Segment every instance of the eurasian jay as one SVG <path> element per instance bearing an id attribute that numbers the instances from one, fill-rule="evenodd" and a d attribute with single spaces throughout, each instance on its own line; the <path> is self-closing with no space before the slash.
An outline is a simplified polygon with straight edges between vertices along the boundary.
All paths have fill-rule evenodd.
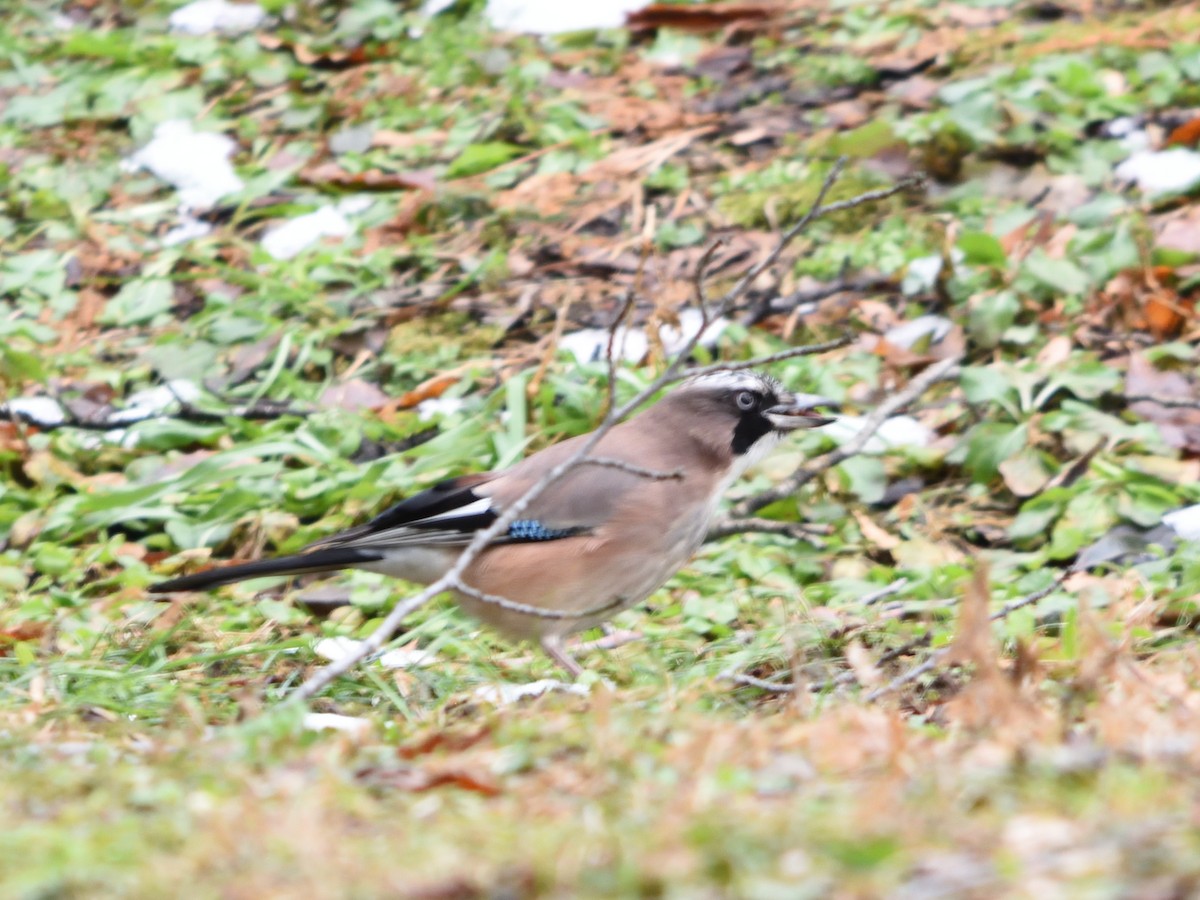
<path id="1" fill-rule="evenodd" d="M 459 591 L 457 601 L 464 610 L 513 639 L 537 639 L 547 654 L 574 676 L 582 670 L 563 648 L 566 634 L 592 627 L 645 599 L 679 569 L 701 545 L 725 489 L 746 470 L 769 452 L 787 432 L 824 425 L 832 421 L 815 410 L 831 402 L 818 397 L 788 393 L 776 379 L 750 371 L 721 371 L 688 379 L 654 405 L 608 431 L 587 457 L 609 464 L 576 466 L 550 485 L 463 571 L 462 582 L 477 592 L 545 609 L 588 614 L 582 617 L 546 618 L 505 608 Z M 475 533 L 491 524 L 549 470 L 569 457 L 587 436 L 579 436 L 544 449 L 508 469 L 448 479 L 391 507 L 365 524 L 321 540 L 293 555 L 208 570 L 153 585 L 152 593 L 200 590 L 262 576 L 292 575 L 358 568 L 428 585 L 448 572 Z"/>

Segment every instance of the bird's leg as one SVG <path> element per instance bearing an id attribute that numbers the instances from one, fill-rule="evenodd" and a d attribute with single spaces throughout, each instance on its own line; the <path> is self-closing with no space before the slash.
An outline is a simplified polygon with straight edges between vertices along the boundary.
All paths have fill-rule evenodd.
<path id="1" fill-rule="evenodd" d="M 619 629 L 608 623 L 604 623 L 600 626 L 604 632 L 604 637 L 593 641 L 581 642 L 573 646 L 572 650 L 576 653 L 586 653 L 596 650 L 612 650 L 641 639 L 643 635 L 637 631 L 626 629 Z"/>
<path id="2" fill-rule="evenodd" d="M 577 679 L 583 672 L 583 668 L 570 655 L 565 648 L 562 636 L 558 635 L 547 635 L 541 638 L 540 644 L 544 652 L 556 663 L 570 675 L 572 679 Z"/>

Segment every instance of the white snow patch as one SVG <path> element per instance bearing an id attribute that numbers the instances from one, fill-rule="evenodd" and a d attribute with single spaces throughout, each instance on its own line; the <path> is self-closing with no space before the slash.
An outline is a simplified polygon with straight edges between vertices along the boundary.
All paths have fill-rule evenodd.
<path id="1" fill-rule="evenodd" d="M 416 410 L 420 421 L 427 421 L 439 415 L 451 415 L 461 410 L 465 404 L 464 399 L 457 397 L 438 397 L 424 400 L 417 405 Z"/>
<path id="2" fill-rule="evenodd" d="M 150 142 L 121 163 L 121 168 L 128 172 L 144 169 L 175 187 L 179 202 L 179 222 L 162 239 L 163 246 L 174 246 L 208 234 L 213 228 L 192 215 L 193 211 L 210 209 L 225 196 L 240 191 L 244 186 L 228 159 L 236 148 L 236 143 L 225 135 L 209 132 L 195 132 L 190 121 L 177 119 L 159 123 Z"/>
<path id="3" fill-rule="evenodd" d="M 172 380 L 161 386 L 137 392 L 129 397 L 124 408 L 110 414 L 107 421 L 115 424 L 137 422 L 158 414 L 176 402 L 189 403 L 194 402 L 201 394 L 201 389 L 196 383 L 186 379 Z"/>
<path id="4" fill-rule="evenodd" d="M 921 257 L 912 260 L 907 264 L 901 284 L 901 289 L 904 294 L 910 295 L 928 292 L 934 288 L 944 265 L 944 259 L 940 253 Z"/>
<path id="5" fill-rule="evenodd" d="M 282 260 L 291 259 L 324 237 L 344 238 L 354 231 L 349 217 L 370 207 L 370 198 L 352 197 L 341 201 L 335 206 L 323 206 L 315 211 L 298 217 L 268 230 L 261 241 L 263 247 L 273 258 Z"/>
<path id="6" fill-rule="evenodd" d="M 332 662 L 337 662 L 359 648 L 364 642 L 349 637 L 340 636 L 336 637 L 319 639 L 313 646 L 313 652 L 317 655 Z"/>
<path id="7" fill-rule="evenodd" d="M 933 344 L 943 339 L 951 330 L 952 324 L 949 319 L 936 315 L 924 315 L 902 323 L 887 331 L 883 337 L 890 345 L 904 349 L 909 349 L 928 335 Z"/>
<path id="8" fill-rule="evenodd" d="M 698 309 L 685 309 L 678 314 L 679 327 L 667 324 L 660 329 L 660 338 L 667 353 L 675 353 L 682 349 L 684 345 L 700 332 L 703 324 L 703 317 Z M 729 324 L 729 320 L 722 317 L 711 322 L 704 331 L 699 343 L 705 346 L 713 346 Z"/>
<path id="9" fill-rule="evenodd" d="M 1128 116 L 1124 116 L 1109 121 L 1104 127 L 1104 132 L 1106 136 L 1114 139 L 1125 138 L 1134 133 L 1141 130 L 1139 121 L 1136 117 Z"/>
<path id="10" fill-rule="evenodd" d="M 893 448 L 906 446 L 923 447 L 930 445 L 936 437 L 932 431 L 912 417 L 902 415 L 887 419 L 865 445 L 862 452 L 868 454 L 879 454 Z M 865 417 L 843 415 L 824 427 L 823 433 L 830 435 L 840 444 L 848 442 L 862 431 L 866 421 Z"/>
<path id="11" fill-rule="evenodd" d="M 122 163 L 122 168 L 129 172 L 144 168 L 176 188 L 183 211 L 209 209 L 223 197 L 241 190 L 244 184 L 234 171 L 229 159 L 236 148 L 236 143 L 225 135 L 209 132 L 195 132 L 190 121 L 177 119 L 165 121 L 156 126 L 153 140 Z"/>
<path id="12" fill-rule="evenodd" d="M 225 0 L 197 0 L 173 11 L 167 20 L 172 31 L 193 35 L 205 35 L 217 32 L 229 34 L 238 34 L 253 30 L 260 25 L 267 15 L 261 6 L 252 3 L 238 4 L 230 3 Z"/>
<path id="13" fill-rule="evenodd" d="M 161 240 L 163 246 L 173 246 L 187 242 L 197 238 L 206 236 L 212 232 L 212 225 L 194 217 L 185 210 L 181 212 L 179 224 L 170 230 Z"/>
<path id="14" fill-rule="evenodd" d="M 588 696 L 589 688 L 582 684 L 565 682 L 553 679 L 543 679 L 525 684 L 493 684 L 480 686 L 473 693 L 475 699 L 500 707 L 511 705 L 525 698 L 542 696 L 547 693 L 557 691 L 578 696 Z"/>
<path id="15" fill-rule="evenodd" d="M 379 662 L 382 667 L 390 669 L 404 669 L 433 666 L 441 661 L 437 654 L 428 650 L 407 648 L 400 648 L 385 652 L 379 657 Z"/>
<path id="16" fill-rule="evenodd" d="M 1200 183 L 1200 153 L 1186 148 L 1177 147 L 1159 151 L 1140 150 L 1134 153 L 1116 167 L 1115 174 L 1120 180 L 1132 182 L 1144 193 L 1150 196 L 1177 193 L 1186 191 Z"/>
<path id="17" fill-rule="evenodd" d="M 27 397 L 12 400 L 0 405 L 0 409 L 10 416 L 39 425 L 52 426 L 61 424 L 66 420 L 66 416 L 61 405 L 54 399 L 46 397 Z"/>
<path id="18" fill-rule="evenodd" d="M 559 349 L 569 351 L 580 364 L 606 359 L 610 334 L 608 330 L 593 328 L 566 334 L 559 340 Z M 701 330 L 702 316 L 698 310 L 686 309 L 679 314 L 679 327 L 664 324 L 658 332 L 665 351 L 670 354 L 678 352 Z M 649 350 L 649 341 L 643 328 L 622 327 L 617 328 L 613 336 L 613 352 L 617 359 L 633 363 L 641 361 Z M 710 323 L 699 343 L 704 346 L 713 346 L 730 321 L 721 317 Z"/>
<path id="19" fill-rule="evenodd" d="M 425 650 L 400 648 L 383 653 L 378 661 L 384 668 L 401 669 L 434 665 L 440 661 L 436 653 Z M 332 662 L 337 662 L 349 655 L 356 652 L 364 645 L 364 641 L 344 636 L 319 639 L 313 646 L 313 653 Z"/>
<path id="20" fill-rule="evenodd" d="M 605 359 L 609 340 L 608 330 L 592 328 L 566 334 L 560 338 L 558 347 L 571 353 L 579 364 Z M 613 337 L 613 352 L 615 358 L 629 362 L 638 362 L 645 356 L 649 345 L 644 333 L 638 329 L 628 329 L 623 327 L 617 329 Z"/>
<path id="21" fill-rule="evenodd" d="M 1163 523 L 1167 525 L 1181 538 L 1185 540 L 1200 540 L 1200 503 L 1173 511 L 1163 516 Z"/>
<path id="22" fill-rule="evenodd" d="M 620 28 L 625 27 L 627 14 L 645 7 L 651 0 L 592 0 L 586 3 L 567 0 L 488 0 L 484 15 L 492 27 L 501 30 L 546 35 L 589 30 Z M 428 0 L 424 7 L 426 14 L 433 14 L 449 5 L 442 0 Z"/>

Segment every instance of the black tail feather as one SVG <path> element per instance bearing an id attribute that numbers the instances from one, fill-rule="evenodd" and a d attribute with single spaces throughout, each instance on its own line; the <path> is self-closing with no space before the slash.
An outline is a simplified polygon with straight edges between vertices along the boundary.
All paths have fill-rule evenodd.
<path id="1" fill-rule="evenodd" d="M 380 551 L 347 547 L 331 547 L 307 553 L 256 561 L 243 564 L 211 569 L 158 583 L 149 588 L 150 593 L 162 593 L 205 590 L 253 578 L 277 575 L 296 575 L 338 570 L 384 559 Z"/>

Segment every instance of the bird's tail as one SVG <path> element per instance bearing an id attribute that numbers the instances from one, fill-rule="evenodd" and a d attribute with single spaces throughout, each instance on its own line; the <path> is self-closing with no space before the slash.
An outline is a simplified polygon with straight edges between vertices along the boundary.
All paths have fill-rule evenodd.
<path id="1" fill-rule="evenodd" d="M 376 550 L 347 547 L 332 547 L 288 556 L 211 569 L 158 583 L 149 588 L 150 593 L 164 593 L 210 589 L 223 585 L 253 578 L 278 575 L 296 575 L 338 570 L 381 560 L 384 555 Z"/>

